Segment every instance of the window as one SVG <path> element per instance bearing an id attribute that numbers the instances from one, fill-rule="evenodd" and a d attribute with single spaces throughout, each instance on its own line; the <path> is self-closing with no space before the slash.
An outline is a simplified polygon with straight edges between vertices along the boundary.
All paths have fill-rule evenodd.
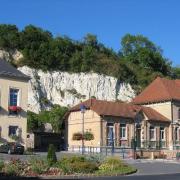
<path id="1" fill-rule="evenodd" d="M 19 91 L 19 89 L 15 89 L 11 88 L 10 91 L 10 96 L 9 105 L 12 106 L 18 106 L 18 101 L 19 95 L 18 97 Z"/>
<path id="2" fill-rule="evenodd" d="M 180 119 L 180 108 L 178 111 L 178 119 Z"/>
<path id="3" fill-rule="evenodd" d="M 149 132 L 150 140 L 155 140 L 155 128 L 151 126 Z"/>
<path id="4" fill-rule="evenodd" d="M 18 113 L 18 111 L 13 108 L 16 108 L 19 104 L 19 89 L 10 88 L 9 97 L 10 95 L 9 100 L 9 107 L 10 105 L 9 110 L 9 115 L 17 115 Z"/>
<path id="5" fill-rule="evenodd" d="M 160 140 L 165 140 L 165 128 L 164 127 L 160 127 Z"/>
<path id="6" fill-rule="evenodd" d="M 125 139 L 126 137 L 126 124 L 120 124 L 120 137 L 121 139 Z"/>
<path id="7" fill-rule="evenodd" d="M 13 135 L 17 135 L 17 132 L 18 126 L 9 126 L 9 136 Z"/>
<path id="8" fill-rule="evenodd" d="M 174 131 L 175 135 L 175 140 L 178 141 L 179 139 L 179 128 L 177 126 L 175 129 L 175 133 Z"/>
<path id="9" fill-rule="evenodd" d="M 107 146 L 112 146 L 112 145 L 114 142 L 114 137 L 115 139 L 114 134 L 114 124 L 112 123 L 107 123 Z"/>

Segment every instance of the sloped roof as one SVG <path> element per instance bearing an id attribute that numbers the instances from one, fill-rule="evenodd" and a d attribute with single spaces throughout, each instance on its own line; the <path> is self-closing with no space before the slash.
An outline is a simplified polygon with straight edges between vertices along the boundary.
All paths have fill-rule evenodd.
<path id="1" fill-rule="evenodd" d="M 135 98 L 133 101 L 134 104 L 142 104 L 158 102 L 162 101 L 173 100 L 180 100 L 180 81 L 179 79 L 175 80 L 170 80 L 165 78 L 161 78 L 159 77 L 155 79 L 150 85 L 145 88 L 145 90 L 136 97 Z"/>
<path id="2" fill-rule="evenodd" d="M 164 122 L 170 122 L 170 120 L 155 110 L 149 107 L 145 107 L 141 106 L 142 110 L 143 113 L 147 116 L 148 120 L 152 120 L 153 121 L 154 120 Z"/>
<path id="3" fill-rule="evenodd" d="M 21 72 L 19 71 L 7 62 L 7 61 L 0 59 L 0 77 L 6 77 L 20 79 L 27 80 L 27 82 L 30 78 Z"/>
<path id="4" fill-rule="evenodd" d="M 168 122 L 170 120 L 168 119 L 153 109 L 149 107 L 145 107 L 128 103 L 117 102 L 98 100 L 94 99 L 90 99 L 88 100 L 83 102 L 75 106 L 70 109 L 70 112 L 75 111 L 80 111 L 80 106 L 83 105 L 87 108 L 85 109 L 90 109 L 94 111 L 99 115 L 110 116 L 114 116 L 128 118 L 132 118 L 134 119 L 137 114 L 141 111 L 147 116 L 149 120 L 153 120 L 160 121 Z"/>

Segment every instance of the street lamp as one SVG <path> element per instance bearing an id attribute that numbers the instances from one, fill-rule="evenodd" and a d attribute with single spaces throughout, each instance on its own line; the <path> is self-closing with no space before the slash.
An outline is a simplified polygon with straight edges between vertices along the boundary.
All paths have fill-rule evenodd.
<path id="1" fill-rule="evenodd" d="M 84 116 L 86 108 L 85 105 L 81 104 L 80 107 L 80 108 L 82 115 L 82 156 L 84 153 Z"/>

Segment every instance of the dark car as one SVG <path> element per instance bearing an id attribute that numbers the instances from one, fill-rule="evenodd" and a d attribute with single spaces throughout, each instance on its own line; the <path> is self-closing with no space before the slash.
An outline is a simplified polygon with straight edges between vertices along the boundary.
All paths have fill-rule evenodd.
<path id="1" fill-rule="evenodd" d="M 23 154 L 24 152 L 24 146 L 23 146 L 20 144 L 13 142 L 8 142 L 10 143 L 5 143 L 1 145 L 0 146 L 0 153 L 17 154 Z"/>

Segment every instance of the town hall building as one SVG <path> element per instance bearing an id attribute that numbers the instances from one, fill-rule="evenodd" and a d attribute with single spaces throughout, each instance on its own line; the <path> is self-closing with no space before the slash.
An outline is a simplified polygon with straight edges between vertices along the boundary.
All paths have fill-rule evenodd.
<path id="1" fill-rule="evenodd" d="M 158 77 L 141 93 L 136 97 L 135 97 L 131 103 L 116 102 L 99 100 L 95 99 L 90 99 L 79 104 L 71 108 L 66 117 L 67 143 L 69 149 L 76 146 L 82 146 L 82 138 L 74 138 L 76 134 L 82 135 L 87 134 L 91 134 L 92 139 L 83 139 L 84 147 L 97 147 L 112 146 L 112 144 L 116 147 L 132 147 L 132 141 L 135 140 L 137 148 L 152 149 L 177 149 L 180 145 L 180 99 L 180 80 L 171 80 Z M 86 107 L 82 112 L 82 106 Z"/>

